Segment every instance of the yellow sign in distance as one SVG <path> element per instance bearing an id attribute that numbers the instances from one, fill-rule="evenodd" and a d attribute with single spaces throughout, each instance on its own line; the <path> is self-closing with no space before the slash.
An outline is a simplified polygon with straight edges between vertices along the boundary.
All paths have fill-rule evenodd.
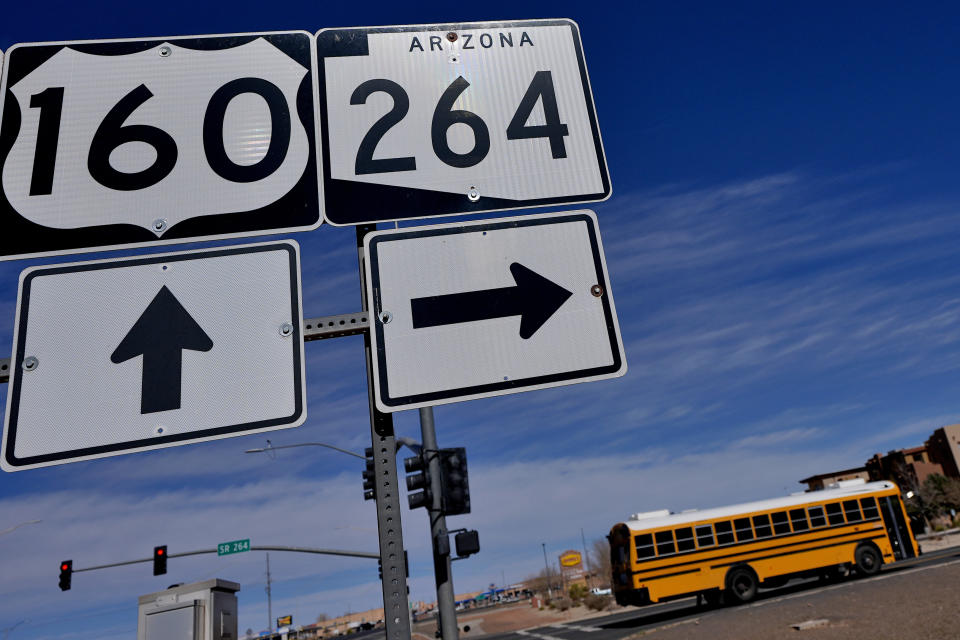
<path id="1" fill-rule="evenodd" d="M 564 567 L 576 567 L 580 565 L 582 561 L 582 557 L 580 552 L 574 551 L 571 550 L 563 553 L 560 557 L 560 564 Z"/>

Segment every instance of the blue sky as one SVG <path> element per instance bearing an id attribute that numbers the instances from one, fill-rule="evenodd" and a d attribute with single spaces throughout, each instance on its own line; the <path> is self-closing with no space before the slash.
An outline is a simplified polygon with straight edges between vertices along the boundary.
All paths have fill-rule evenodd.
<path id="1" fill-rule="evenodd" d="M 0 24 L 0 49 L 19 42 L 550 17 L 573 17 L 580 25 L 613 187 L 613 198 L 596 206 L 630 370 L 624 378 L 440 407 L 435 413 L 441 446 L 467 446 L 474 512 L 450 523 L 480 530 L 482 552 L 454 566 L 458 593 L 523 578 L 543 568 L 542 542 L 551 558 L 580 544 L 581 527 L 589 543 L 632 512 L 709 506 L 800 490 L 797 480 L 811 474 L 858 465 L 875 452 L 921 443 L 935 427 L 960 420 L 956 389 L 960 366 L 960 269 L 954 255 L 960 239 L 958 39 L 960 16 L 948 3 L 915 9 L 894 3 L 723 3 L 487 3 L 459 8 L 446 3 L 341 5 L 171 2 L 155 5 L 51 3 L 8 7 Z M 174 583 L 221 577 L 240 582 L 240 628 L 265 629 L 267 620 L 263 553 L 170 560 L 168 575 L 154 578 L 146 565 L 76 575 L 70 592 L 57 590 L 55 565 L 68 557 L 79 567 L 148 555 L 155 544 L 168 544 L 172 552 L 248 537 L 255 543 L 375 550 L 374 505 L 362 500 L 359 461 L 322 449 L 279 452 L 275 458 L 241 453 L 265 441 L 260 435 L 0 476 L 0 529 L 35 518 L 43 521 L 0 537 L 0 630 L 27 619 L 10 637 L 128 639 L 136 632 L 136 596 Z M 319 440 L 360 452 L 369 440 L 361 338 L 354 337 L 307 344 L 308 424 L 270 435 L 275 444 Z M 274 615 L 292 614 L 296 623 L 380 605 L 376 567 L 369 561 L 271 553 Z M 295 237 L 303 249 L 304 310 L 309 317 L 360 310 L 353 229 L 326 227 Z M 404 511 L 404 536 L 411 555 L 411 599 L 434 598 L 425 513 Z M 19 270 L 51 259 L 0 263 L 0 353 L 10 353 Z M 416 411 L 395 416 L 398 435 L 420 437 Z"/>

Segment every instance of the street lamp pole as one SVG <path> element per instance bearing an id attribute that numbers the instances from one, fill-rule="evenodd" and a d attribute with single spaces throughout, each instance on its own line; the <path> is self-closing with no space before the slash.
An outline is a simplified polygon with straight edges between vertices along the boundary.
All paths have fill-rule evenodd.
<path id="1" fill-rule="evenodd" d="M 3 629 L 4 634 L 3 638 L 6 640 L 13 631 L 18 627 L 28 621 L 26 620 L 21 620 L 10 627 Z"/>
<path id="2" fill-rule="evenodd" d="M 361 459 L 365 459 L 364 456 L 358 454 L 329 444 L 317 442 L 311 442 L 277 446 L 273 446 L 268 439 L 268 447 L 249 449 L 244 452 L 247 453 L 251 453 L 268 452 L 276 450 L 301 447 L 314 446 L 324 447 L 330 449 Z"/>
<path id="3" fill-rule="evenodd" d="M 23 526 L 39 523 L 43 521 L 38 519 L 19 523 L 0 531 L 0 535 L 4 535 L 10 533 L 19 528 Z"/>
<path id="4" fill-rule="evenodd" d="M 548 597 L 552 599 L 552 580 L 551 576 L 545 547 L 545 543 L 542 543 L 543 552 L 545 565 L 545 578 L 547 582 L 548 592 Z"/>

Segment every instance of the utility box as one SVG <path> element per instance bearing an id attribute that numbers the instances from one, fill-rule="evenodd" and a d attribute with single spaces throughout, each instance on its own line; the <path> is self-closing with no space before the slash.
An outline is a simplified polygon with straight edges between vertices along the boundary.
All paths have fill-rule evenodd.
<path id="1" fill-rule="evenodd" d="M 138 603 L 138 623 L 137 640 L 238 640 L 238 607 L 235 593 L 241 589 L 238 583 L 220 579 L 213 579 L 191 584 L 172 587 L 162 591 L 140 596 Z"/>

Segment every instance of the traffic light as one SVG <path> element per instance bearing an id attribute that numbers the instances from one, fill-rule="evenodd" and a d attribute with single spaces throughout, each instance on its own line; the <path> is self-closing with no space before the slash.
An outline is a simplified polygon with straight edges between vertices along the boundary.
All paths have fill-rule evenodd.
<path id="1" fill-rule="evenodd" d="M 365 448 L 366 467 L 362 474 L 363 479 L 364 499 L 369 500 L 375 499 L 375 470 L 374 451 L 372 447 Z"/>
<path id="2" fill-rule="evenodd" d="M 443 449 L 439 451 L 443 490 L 442 501 L 442 511 L 446 516 L 470 513 L 470 504 L 467 469 L 467 464 L 465 448 L 457 448 Z"/>
<path id="3" fill-rule="evenodd" d="M 60 563 L 59 586 L 60 590 L 64 591 L 71 589 L 72 570 L 72 560 L 65 560 Z"/>
<path id="4" fill-rule="evenodd" d="M 466 557 L 478 553 L 480 549 L 478 532 L 475 530 L 465 530 L 456 534 L 455 539 L 456 552 L 458 557 Z"/>
<path id="5" fill-rule="evenodd" d="M 153 575 L 155 576 L 162 575 L 167 573 L 167 545 L 159 546 L 154 548 L 153 557 Z"/>
<path id="6" fill-rule="evenodd" d="M 429 468 L 426 456 L 432 453 L 424 450 L 419 455 L 405 459 L 404 464 L 406 472 L 414 474 L 406 477 L 407 490 L 414 493 L 408 493 L 408 504 L 411 509 L 422 508 L 430 508 L 432 504 L 432 495 Z"/>

